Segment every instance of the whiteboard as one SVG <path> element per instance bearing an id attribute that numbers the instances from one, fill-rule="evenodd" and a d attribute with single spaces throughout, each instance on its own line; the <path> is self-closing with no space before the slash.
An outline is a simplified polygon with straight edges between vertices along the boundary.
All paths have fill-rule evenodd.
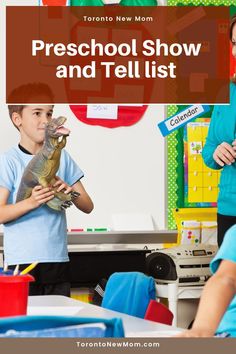
<path id="1" fill-rule="evenodd" d="M 77 120 L 71 111 L 68 105 L 55 105 L 54 116 L 65 115 L 68 119 L 66 126 L 72 131 L 68 140 L 66 149 L 83 170 L 85 175 L 82 182 L 94 203 L 95 207 L 92 213 L 88 215 L 79 211 L 73 206 L 67 211 L 68 229 L 89 228 L 113 228 L 112 219 L 114 214 L 139 214 L 151 215 L 155 229 L 165 229 L 165 200 L 166 183 L 165 168 L 165 142 L 156 125 L 165 118 L 165 109 L 163 105 L 155 105 L 149 106 L 142 119 L 133 126 L 112 129 L 87 125 Z M 4 151 L 19 142 L 19 134 L 12 124 L 10 120 L 5 102 L 5 87 L 3 80 L 0 91 L 1 107 L 0 152 Z M 1 78 L 5 78 L 5 33 L 1 32 L 1 54 L 0 58 Z M 2 1 L 3 5 L 19 5 L 19 1 Z M 20 1 L 22 5 L 35 5 L 38 1 Z M 4 23 L 5 12 L 0 10 L 0 22 Z"/>

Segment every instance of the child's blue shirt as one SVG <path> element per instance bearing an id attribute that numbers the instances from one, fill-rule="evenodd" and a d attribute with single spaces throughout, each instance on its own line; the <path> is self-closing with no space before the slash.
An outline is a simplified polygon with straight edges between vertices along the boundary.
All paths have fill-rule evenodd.
<path id="1" fill-rule="evenodd" d="M 213 158 L 213 154 L 218 145 L 225 141 L 231 145 L 236 138 L 236 84 L 231 83 L 230 88 L 230 105 L 216 105 L 214 108 L 211 120 L 208 134 L 205 146 L 204 145 L 202 156 L 206 165 L 213 169 L 221 169 L 222 167 L 216 163 Z M 218 212 L 221 214 L 235 216 L 236 214 L 236 163 L 224 166 L 221 173 L 220 183 L 219 186 L 220 190 L 218 198 Z"/>
<path id="2" fill-rule="evenodd" d="M 211 263 L 211 269 L 214 274 L 217 270 L 222 259 L 223 260 L 228 260 L 236 263 L 236 225 L 232 226 L 226 233 L 222 244 L 218 252 L 214 258 Z M 225 332 L 229 333 L 231 337 L 236 337 L 236 297 L 235 295 L 223 317 L 217 330 L 217 333 Z M 211 299 L 209 299 L 210 304 Z"/>
<path id="3" fill-rule="evenodd" d="M 31 263 L 35 261 L 42 262 L 68 262 L 67 239 L 67 232 L 66 215 L 64 211 L 55 211 L 44 205 L 33 210 L 13 221 L 4 224 L 4 253 L 5 261 L 8 265 L 23 264 Z M 24 153 L 18 146 L 12 148 L 8 151 L 0 155 L 0 186 L 8 189 L 10 193 L 8 201 L 8 204 L 13 204 L 16 200 L 17 193 L 25 167 L 34 156 Z M 72 185 L 83 177 L 83 173 L 67 152 L 63 149 L 61 155 L 60 166 L 57 175 L 69 185 Z"/>

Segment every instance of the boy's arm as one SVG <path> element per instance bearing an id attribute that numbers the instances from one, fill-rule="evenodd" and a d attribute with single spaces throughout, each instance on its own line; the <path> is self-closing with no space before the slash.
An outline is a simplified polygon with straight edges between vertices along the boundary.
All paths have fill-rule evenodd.
<path id="1" fill-rule="evenodd" d="M 55 184 L 54 182 L 53 188 L 54 187 L 58 186 L 57 191 L 62 191 L 66 194 L 70 193 L 72 191 L 78 192 L 79 196 L 75 199 L 73 199 L 73 203 L 77 208 L 85 213 L 89 213 L 93 210 L 94 206 L 92 201 L 90 197 L 86 191 L 83 185 L 80 181 L 77 181 L 74 185 L 70 186 L 61 179 L 60 177 L 56 176 L 55 179 L 57 180 Z"/>
<path id="2" fill-rule="evenodd" d="M 226 310 L 232 299 L 236 293 L 236 263 L 226 260 L 222 260 L 219 267 L 217 271 L 208 281 L 203 291 L 200 302 L 198 310 L 192 329 L 188 331 L 182 333 L 177 337 L 208 337 L 214 335 L 219 324 Z"/>
<path id="3" fill-rule="evenodd" d="M 89 213 L 93 210 L 94 206 L 92 201 L 90 197 L 86 191 L 83 185 L 80 181 L 78 181 L 72 186 L 72 190 L 79 193 L 80 194 L 73 202 L 76 207 L 82 211 L 86 213 Z"/>
<path id="4" fill-rule="evenodd" d="M 9 190 L 5 188 L 0 186 L 0 224 L 9 222 L 14 220 L 18 218 L 32 210 L 40 206 L 50 200 L 54 197 L 54 192 L 47 188 L 43 188 L 40 186 L 35 186 L 30 197 L 14 204 L 7 204 L 8 199 L 10 194 Z"/>

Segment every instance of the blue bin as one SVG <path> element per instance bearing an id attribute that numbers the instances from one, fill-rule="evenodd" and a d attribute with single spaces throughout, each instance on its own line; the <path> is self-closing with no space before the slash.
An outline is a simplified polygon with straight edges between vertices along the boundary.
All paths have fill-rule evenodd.
<path id="1" fill-rule="evenodd" d="M 25 337 L 23 338 L 32 337 L 64 337 L 62 338 L 71 337 L 95 338 L 108 337 L 114 337 L 119 338 L 124 337 L 124 332 L 122 320 L 118 318 L 109 319 L 99 318 L 90 318 L 59 316 L 20 316 L 16 317 L 11 317 L 0 319 L 0 337 Z"/>

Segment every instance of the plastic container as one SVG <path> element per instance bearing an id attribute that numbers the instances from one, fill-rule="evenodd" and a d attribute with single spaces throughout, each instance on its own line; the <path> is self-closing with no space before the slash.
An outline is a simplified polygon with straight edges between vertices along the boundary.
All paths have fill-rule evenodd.
<path id="1" fill-rule="evenodd" d="M 0 317 L 15 316 L 22 315 L 26 315 L 27 311 L 27 307 L 29 287 L 29 282 L 34 281 L 34 279 L 30 274 L 24 275 L 18 275 L 14 276 L 10 273 L 2 273 L 0 270 Z"/>
<path id="2" fill-rule="evenodd" d="M 109 319 L 99 318 L 94 318 L 86 317 L 86 318 L 74 316 L 73 317 L 67 316 L 21 316 L 17 317 L 5 318 L 0 319 L 0 341 L 2 337 L 22 337 L 26 338 L 31 337 L 72 337 L 76 338 L 95 337 L 95 338 L 102 337 L 113 337 L 117 338 L 124 337 L 124 331 L 122 321 L 120 318 L 113 318 Z M 77 334 L 70 326 L 76 326 L 78 325 L 90 325 L 86 328 L 78 328 Z M 102 331 L 101 324 L 105 326 Z M 98 327 L 99 332 L 97 332 L 96 327 Z"/>

